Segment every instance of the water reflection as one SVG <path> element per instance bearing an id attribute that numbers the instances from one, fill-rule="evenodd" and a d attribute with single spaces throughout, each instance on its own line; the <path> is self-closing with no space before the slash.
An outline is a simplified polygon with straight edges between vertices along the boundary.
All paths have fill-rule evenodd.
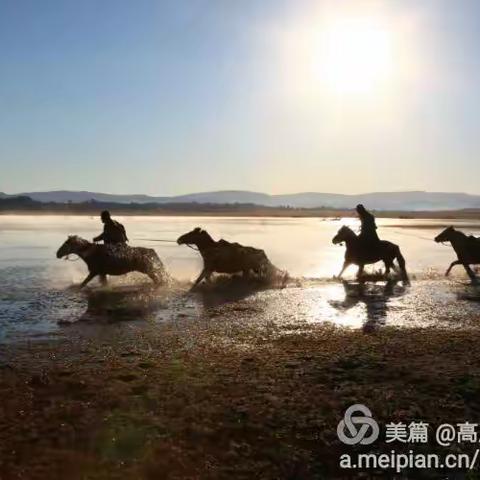
<path id="1" fill-rule="evenodd" d="M 149 285 L 135 285 L 127 287 L 101 288 L 84 290 L 83 294 L 86 300 L 87 307 L 78 318 L 73 317 L 67 320 L 59 321 L 59 325 L 69 325 L 76 322 L 105 323 L 112 323 L 124 321 L 154 321 L 159 310 L 167 308 L 167 301 L 157 287 Z"/>
<path id="2" fill-rule="evenodd" d="M 457 300 L 465 300 L 473 302 L 480 302 L 480 285 L 468 283 L 464 287 L 461 291 L 457 292 Z M 478 272 L 475 273 L 478 275 Z"/>
<path id="3" fill-rule="evenodd" d="M 245 299 L 269 287 L 265 283 L 254 279 L 247 279 L 241 276 L 224 277 L 219 277 L 210 284 L 201 284 L 196 290 L 196 294 L 205 308 L 217 307 L 229 303 L 237 302 Z"/>
<path id="4" fill-rule="evenodd" d="M 342 284 L 344 289 L 345 297 L 343 300 L 330 300 L 329 304 L 336 309 L 342 312 L 347 312 L 351 309 L 360 305 L 364 305 L 363 329 L 367 332 L 377 328 L 385 324 L 389 308 L 389 302 L 392 297 L 400 297 L 405 293 L 406 287 L 399 284 L 397 279 L 389 279 L 385 285 L 366 283 L 367 282 L 354 283 L 343 281 Z"/>

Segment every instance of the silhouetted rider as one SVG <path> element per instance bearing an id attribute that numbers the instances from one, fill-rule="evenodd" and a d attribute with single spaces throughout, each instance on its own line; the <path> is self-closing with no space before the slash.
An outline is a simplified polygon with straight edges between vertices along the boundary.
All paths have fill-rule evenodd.
<path id="1" fill-rule="evenodd" d="M 120 223 L 111 219 L 110 212 L 105 210 L 101 212 L 101 219 L 104 225 L 104 229 L 102 234 L 94 238 L 94 242 L 103 240 L 104 244 L 117 245 L 125 245 L 128 240 L 124 226 Z"/>
<path id="2" fill-rule="evenodd" d="M 377 232 L 377 228 L 374 216 L 369 212 L 365 208 L 362 204 L 358 204 L 356 208 L 357 213 L 361 222 L 361 232 L 359 238 L 366 244 L 370 245 L 374 245 L 380 241 Z"/>

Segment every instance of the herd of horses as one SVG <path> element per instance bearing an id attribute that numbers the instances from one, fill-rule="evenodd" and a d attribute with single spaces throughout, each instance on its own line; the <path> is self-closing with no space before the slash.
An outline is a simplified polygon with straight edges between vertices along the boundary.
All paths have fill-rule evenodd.
<path id="1" fill-rule="evenodd" d="M 57 252 L 57 258 L 63 258 L 73 254 L 78 255 L 87 265 L 89 274 L 81 284 L 82 288 L 98 275 L 101 283 L 106 283 L 107 275 L 121 275 L 131 272 L 139 272 L 147 275 L 157 284 L 167 283 L 170 278 L 161 260 L 153 248 L 102 245 L 90 242 L 78 236 L 69 236 Z M 196 228 L 177 239 L 179 245 L 195 246 L 202 257 L 204 266 L 200 274 L 193 284 L 193 289 L 203 280 L 208 282 L 214 273 L 232 274 L 241 273 L 247 278 L 251 276 L 271 282 L 279 281 L 284 285 L 289 275 L 273 265 L 263 250 L 223 240 L 215 241 L 204 229 Z M 373 249 L 365 244 L 354 231 L 343 225 L 331 241 L 335 244 L 345 244 L 346 248 L 344 263 L 340 273 L 337 278 L 341 277 L 347 267 L 353 264 L 358 266 L 357 278 L 361 279 L 366 265 L 383 261 L 387 278 L 392 269 L 399 271 L 400 277 L 405 284 L 409 284 L 405 261 L 398 245 L 388 241 L 380 241 Z M 457 256 L 457 260 L 453 261 L 445 273 L 447 277 L 454 265 L 462 265 L 473 283 L 478 281 L 469 265 L 480 264 L 480 239 L 465 234 L 449 226 L 433 239 L 438 243 L 450 242 Z"/>

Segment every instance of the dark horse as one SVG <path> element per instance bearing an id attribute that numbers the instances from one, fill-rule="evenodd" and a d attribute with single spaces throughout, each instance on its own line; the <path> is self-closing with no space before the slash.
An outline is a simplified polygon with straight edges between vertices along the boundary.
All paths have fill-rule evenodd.
<path id="1" fill-rule="evenodd" d="M 474 273 L 469 266 L 473 264 L 480 264 L 480 240 L 472 236 L 468 236 L 462 232 L 457 230 L 450 226 L 433 239 L 438 243 L 445 242 L 450 242 L 457 256 L 457 260 L 452 262 L 446 271 L 445 276 L 448 276 L 452 268 L 456 265 L 463 265 L 468 275 L 473 283 L 477 283 L 478 281 Z"/>
<path id="2" fill-rule="evenodd" d="M 156 284 L 160 284 L 168 278 L 163 265 L 156 252 L 152 249 L 139 247 L 119 246 L 101 245 L 92 243 L 78 236 L 69 236 L 57 252 L 57 258 L 65 257 L 70 254 L 76 254 L 88 265 L 89 273 L 81 285 L 82 288 L 95 277 L 100 276 L 101 283 L 106 283 L 106 275 L 121 275 L 135 271 L 143 273 L 149 276 Z"/>
<path id="3" fill-rule="evenodd" d="M 391 267 L 395 269 L 394 260 L 396 259 L 399 265 L 403 282 L 408 284 L 409 280 L 405 265 L 405 260 L 397 245 L 387 241 L 380 241 L 378 247 L 373 250 L 368 248 L 350 228 L 343 225 L 332 240 L 334 244 L 345 242 L 346 246 L 345 260 L 341 271 L 338 276 L 340 278 L 347 267 L 353 263 L 359 266 L 357 277 L 361 277 L 365 264 L 372 264 L 382 260 L 385 265 L 385 274 L 389 275 Z"/>
<path id="4" fill-rule="evenodd" d="M 264 251 L 256 248 L 243 246 L 237 243 L 231 243 L 224 240 L 216 241 L 204 230 L 198 227 L 193 230 L 179 237 L 177 241 L 177 244 L 196 245 L 204 261 L 204 268 L 194 283 L 193 289 L 205 278 L 208 282 L 213 272 L 233 274 L 241 271 L 245 277 L 253 273 L 266 280 L 273 280 L 279 273 L 284 279 L 286 274 L 275 267 L 269 260 Z"/>

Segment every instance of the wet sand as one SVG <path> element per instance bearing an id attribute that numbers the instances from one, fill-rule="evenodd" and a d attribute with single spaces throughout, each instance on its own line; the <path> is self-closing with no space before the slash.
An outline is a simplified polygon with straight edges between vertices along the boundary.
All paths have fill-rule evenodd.
<path id="1" fill-rule="evenodd" d="M 380 235 L 401 245 L 412 281 L 411 287 L 372 276 L 366 284 L 355 282 L 353 268 L 346 273 L 347 283 L 331 279 L 341 266 L 344 250 L 330 243 L 340 224 L 336 221 L 272 219 L 153 218 L 129 217 L 125 223 L 136 233 L 137 244 L 155 247 L 173 277 L 180 280 L 167 287 L 156 288 L 142 276 L 130 275 L 112 280 L 106 288 L 93 281 L 83 292 L 74 288 L 87 274 L 83 262 L 59 262 L 54 253 L 70 232 L 90 238 L 98 231 L 97 219 L 61 217 L 30 218 L 2 217 L 0 232 L 0 479 L 252 479 L 319 479 L 344 477 L 337 467 L 340 453 L 347 451 L 337 438 L 336 428 L 346 408 L 355 402 L 367 405 L 380 423 L 417 420 L 435 424 L 479 421 L 480 367 L 480 287 L 470 286 L 461 267 L 448 280 L 442 274 L 455 255 L 451 249 L 431 241 L 444 221 L 381 220 Z M 216 236 L 264 248 L 273 262 L 293 275 L 286 288 L 265 288 L 239 279 L 219 279 L 191 295 L 187 291 L 202 265 L 197 252 L 168 243 L 147 243 L 155 238 L 173 239 L 199 224 Z M 410 471 L 408 478 L 438 478 L 438 472 Z M 374 450 L 390 452 L 390 445 L 378 441 Z M 470 224 L 473 232 L 480 232 L 479 222 Z M 432 442 L 420 451 L 435 452 Z"/>
<path id="2" fill-rule="evenodd" d="M 463 283 L 416 281 L 407 291 L 398 283 L 389 297 L 382 282 L 365 286 L 354 283 L 308 283 L 279 290 L 258 291 L 234 280 L 187 296 L 183 285 L 163 294 L 148 287 L 103 289 L 93 288 L 84 293 L 89 305 L 82 317 L 70 325 L 62 325 L 57 338 L 20 340 L 1 346 L 0 391 L 0 478 L 171 479 L 250 478 L 277 479 L 341 478 L 337 467 L 339 455 L 346 450 L 336 437 L 336 427 L 346 407 L 354 403 L 366 403 L 381 424 L 392 420 L 409 422 L 414 419 L 437 424 L 479 420 L 480 395 L 480 309 L 476 315 L 480 291 Z M 330 301 L 332 309 L 352 318 L 350 327 L 323 321 L 311 306 Z M 442 290 L 443 308 L 424 302 L 434 289 Z M 414 324 L 414 315 L 425 317 L 428 310 L 437 321 Z M 390 316 L 403 316 L 406 326 L 389 326 Z M 434 472 L 413 473 L 410 478 L 438 478 Z M 471 305 L 471 313 L 467 315 L 452 299 Z M 377 450 L 391 451 L 389 444 L 379 443 Z M 336 300 L 331 298 L 334 289 L 345 292 Z M 154 321 L 149 318 L 149 308 L 158 313 Z M 149 303 L 155 292 L 156 304 Z"/>

